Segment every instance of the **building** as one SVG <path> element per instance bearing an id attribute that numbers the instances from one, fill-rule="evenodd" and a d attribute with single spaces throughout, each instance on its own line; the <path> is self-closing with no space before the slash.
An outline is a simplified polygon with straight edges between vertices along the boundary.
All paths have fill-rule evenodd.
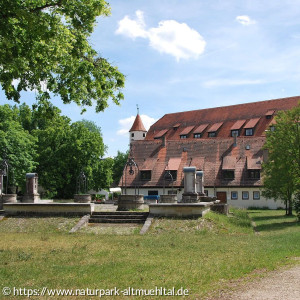
<path id="1" fill-rule="evenodd" d="M 284 204 L 271 200 L 267 200 L 262 197 L 262 185 L 261 174 L 262 164 L 267 158 L 267 150 L 263 150 L 267 130 L 273 130 L 275 123 L 274 117 L 278 111 L 291 109 L 299 104 L 300 96 L 273 100 L 199 110 L 167 114 L 160 119 L 146 132 L 139 115 L 138 114 L 130 132 L 131 154 L 139 170 L 132 175 L 126 174 L 127 194 L 134 194 L 137 185 L 140 189 L 140 194 L 149 195 L 156 195 L 176 193 L 180 200 L 183 190 L 183 168 L 187 166 L 194 166 L 199 170 L 204 170 L 204 179 L 205 193 L 209 196 L 215 196 L 223 202 L 239 207 L 264 207 L 275 208 Z M 165 175 L 168 170 L 173 178 L 173 182 Z"/>

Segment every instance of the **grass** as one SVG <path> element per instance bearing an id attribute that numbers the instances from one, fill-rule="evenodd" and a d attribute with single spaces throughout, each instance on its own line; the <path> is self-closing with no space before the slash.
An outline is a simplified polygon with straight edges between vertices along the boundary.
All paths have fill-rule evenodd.
<path id="1" fill-rule="evenodd" d="M 129 235 L 121 235 L 86 233 L 67 234 L 73 223 L 72 219 L 47 219 L 28 220 L 27 229 L 15 218 L 0 221 L 0 276 L 1 286 L 36 288 L 46 287 L 51 288 L 100 288 L 107 289 L 117 287 L 121 289 L 130 287 L 139 288 L 171 287 L 189 289 L 190 295 L 189 299 L 204 297 L 219 289 L 224 289 L 231 281 L 248 276 L 252 277 L 260 275 L 260 270 L 272 270 L 284 265 L 295 263 L 294 257 L 300 257 L 300 229 L 294 218 L 284 218 L 284 211 L 252 210 L 233 210 L 229 217 L 210 212 L 203 218 L 190 220 L 182 219 L 156 219 L 147 234 L 142 236 L 136 231 Z M 255 234 L 251 226 L 251 220 L 256 223 L 259 234 Z M 28 224 L 35 221 L 34 226 Z"/>

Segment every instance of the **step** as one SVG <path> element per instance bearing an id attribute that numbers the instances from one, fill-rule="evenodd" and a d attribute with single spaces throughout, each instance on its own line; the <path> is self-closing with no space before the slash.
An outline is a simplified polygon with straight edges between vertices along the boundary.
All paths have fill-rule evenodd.
<path id="1" fill-rule="evenodd" d="M 144 221 L 147 217 L 148 216 L 138 215 L 121 215 L 117 214 L 113 215 L 96 215 L 92 214 L 91 218 L 103 218 L 107 219 L 111 218 L 118 219 L 144 219 Z"/>
<path id="2" fill-rule="evenodd" d="M 149 213 L 147 212 L 137 212 L 121 211 L 117 211 L 111 212 L 107 211 L 101 212 L 101 211 L 99 212 L 93 212 L 92 215 L 131 215 L 129 216 L 135 215 L 148 216 Z"/>
<path id="3" fill-rule="evenodd" d="M 104 218 L 90 218 L 89 221 L 89 223 L 137 223 L 141 224 L 145 222 L 145 220 L 139 219 L 118 219 L 108 218 L 110 219 Z"/>

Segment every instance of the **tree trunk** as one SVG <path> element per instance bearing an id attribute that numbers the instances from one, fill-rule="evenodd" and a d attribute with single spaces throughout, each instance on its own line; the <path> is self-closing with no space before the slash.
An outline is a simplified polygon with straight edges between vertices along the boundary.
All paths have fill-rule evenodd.
<path id="1" fill-rule="evenodd" d="M 286 215 L 288 215 L 288 201 L 285 201 L 285 207 Z"/>
<path id="2" fill-rule="evenodd" d="M 293 215 L 292 211 L 293 207 L 292 202 L 290 199 L 288 202 L 288 214 L 286 215 L 292 216 Z"/>

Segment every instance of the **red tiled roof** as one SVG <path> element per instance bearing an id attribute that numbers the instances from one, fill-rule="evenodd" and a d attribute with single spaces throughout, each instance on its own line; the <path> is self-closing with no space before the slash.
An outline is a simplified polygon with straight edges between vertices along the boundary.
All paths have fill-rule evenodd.
<path id="1" fill-rule="evenodd" d="M 152 170 L 155 164 L 157 159 L 151 158 L 147 158 L 144 162 L 141 168 L 139 169 L 142 170 Z"/>
<path id="2" fill-rule="evenodd" d="M 222 170 L 235 170 L 236 164 L 236 157 L 232 156 L 225 156 L 224 158 L 223 156 Z"/>
<path id="3" fill-rule="evenodd" d="M 238 120 L 232 125 L 231 130 L 238 130 L 243 126 L 246 121 L 247 120 Z"/>
<path id="4" fill-rule="evenodd" d="M 216 123 L 211 126 L 207 131 L 210 132 L 214 132 L 219 130 L 219 129 L 223 124 L 223 122 L 218 122 L 220 123 Z"/>
<path id="5" fill-rule="evenodd" d="M 206 129 L 209 124 L 203 124 L 199 126 L 194 130 L 194 134 L 200 133 L 200 134 Z"/>
<path id="6" fill-rule="evenodd" d="M 264 118 L 267 112 L 274 111 L 288 110 L 298 105 L 300 100 L 300 96 L 293 97 L 250 103 L 236 105 L 189 111 L 167 114 L 165 115 L 154 124 L 151 127 L 147 133 L 146 140 L 153 140 L 155 134 L 161 130 L 166 129 L 171 129 L 166 135 L 166 140 L 180 140 L 180 135 L 172 128 L 176 125 L 177 126 L 184 124 L 185 127 L 192 126 L 200 126 L 194 130 L 194 133 L 202 133 L 197 129 L 204 124 L 214 124 L 223 122 L 222 126 L 219 130 L 216 139 L 229 138 L 231 135 L 231 129 L 235 122 L 242 120 L 246 120 L 246 122 L 252 119 L 261 118 L 257 125 L 254 133 L 254 137 L 258 137 L 262 136 L 269 125 L 271 119 Z M 191 135 L 186 139 L 191 141 L 195 137 Z M 209 138 L 205 134 L 201 139 Z M 200 121 L 202 124 L 198 125 Z"/>
<path id="7" fill-rule="evenodd" d="M 160 130 L 154 137 L 154 139 L 160 138 L 166 134 L 169 129 L 163 129 L 165 130 Z"/>
<path id="8" fill-rule="evenodd" d="M 264 115 L 267 116 L 272 116 L 275 112 L 275 110 L 270 110 Z"/>
<path id="9" fill-rule="evenodd" d="M 197 170 L 203 170 L 204 168 L 205 157 L 193 157 L 189 165 L 189 166 L 193 166 L 196 167 Z"/>
<path id="10" fill-rule="evenodd" d="M 262 167 L 262 160 L 259 156 L 259 158 L 247 158 L 247 169 L 250 170 L 260 170 Z"/>
<path id="11" fill-rule="evenodd" d="M 168 170 L 178 170 L 179 166 L 181 162 L 181 158 L 170 158 L 167 165 L 165 169 Z"/>
<path id="12" fill-rule="evenodd" d="M 146 133 L 146 130 L 141 119 L 140 115 L 138 113 L 133 124 L 130 130 L 129 131 L 129 132 L 136 131 L 145 131 Z"/>
<path id="13" fill-rule="evenodd" d="M 195 126 L 190 126 L 185 128 L 181 131 L 180 135 L 187 135 L 192 131 Z"/>
<path id="14" fill-rule="evenodd" d="M 245 128 L 254 128 L 257 124 L 259 122 L 260 118 L 253 118 L 255 119 L 250 119 L 246 124 L 244 127 Z"/>
<path id="15" fill-rule="evenodd" d="M 237 146 L 232 149 L 233 142 L 233 138 L 219 139 L 196 139 L 192 142 L 187 139 L 181 140 L 167 140 L 166 147 L 162 147 L 162 140 L 153 140 L 133 141 L 133 155 L 135 160 L 138 165 L 143 167 L 146 158 L 152 158 L 155 163 L 152 168 L 151 180 L 147 181 L 141 181 L 138 176 L 127 176 L 126 181 L 128 187 L 135 186 L 154 188 L 163 187 L 163 179 L 167 165 L 169 170 L 177 170 L 177 179 L 174 183 L 174 187 L 183 187 L 183 177 L 184 179 L 183 168 L 186 166 L 196 166 L 197 169 L 202 169 L 204 173 L 204 186 L 209 187 L 246 186 L 262 186 L 261 180 L 248 179 L 247 167 L 253 167 L 250 160 L 254 157 L 262 157 L 263 153 L 262 147 L 265 141 L 265 137 L 246 137 L 242 136 L 237 138 Z M 222 157 L 231 156 L 236 159 L 235 172 L 235 178 L 229 181 L 223 179 L 222 173 L 223 161 Z M 255 163 L 261 158 L 257 158 L 255 162 L 254 166 L 258 168 L 261 166 Z M 251 150 L 245 150 L 247 144 Z M 231 155 L 229 153 L 229 149 L 235 153 Z"/>

